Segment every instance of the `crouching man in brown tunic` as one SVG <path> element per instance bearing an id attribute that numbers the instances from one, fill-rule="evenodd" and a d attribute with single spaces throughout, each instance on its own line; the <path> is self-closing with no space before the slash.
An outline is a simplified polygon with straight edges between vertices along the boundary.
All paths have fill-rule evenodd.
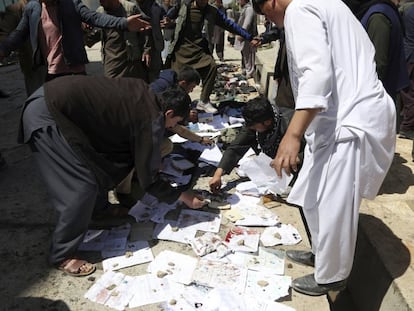
<path id="1" fill-rule="evenodd" d="M 95 271 L 94 265 L 75 257 L 76 252 L 86 232 L 99 196 L 118 184 L 134 167 L 141 187 L 161 201 L 171 203 L 179 199 L 191 208 L 200 208 L 203 204 L 202 199 L 190 191 L 181 193 L 159 178 L 159 170 L 161 162 L 160 146 L 163 139 L 165 129 L 173 127 L 189 113 L 191 98 L 181 89 L 169 89 L 158 98 L 142 80 L 130 78 L 110 79 L 103 77 L 70 76 L 57 79 L 47 83 L 27 99 L 22 115 L 19 142 L 30 144 L 35 161 L 46 184 L 52 205 L 58 212 L 56 228 L 53 234 L 50 258 L 51 264 L 72 275 L 87 275 Z"/>

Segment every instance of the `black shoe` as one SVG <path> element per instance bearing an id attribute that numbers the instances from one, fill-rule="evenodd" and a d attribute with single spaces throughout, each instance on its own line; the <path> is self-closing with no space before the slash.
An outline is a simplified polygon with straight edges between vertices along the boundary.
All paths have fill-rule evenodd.
<path id="1" fill-rule="evenodd" d="M 292 288 L 296 291 L 300 293 L 312 296 L 319 296 L 324 295 L 331 291 L 340 291 L 346 288 L 346 280 L 325 284 L 319 284 L 315 281 L 314 274 L 311 274 L 292 280 Z"/>
<path id="2" fill-rule="evenodd" d="M 308 266 L 314 267 L 315 263 L 315 255 L 311 252 L 307 251 L 293 250 L 289 250 L 287 251 L 286 252 L 286 256 L 291 260 L 297 263 L 299 263 Z"/>

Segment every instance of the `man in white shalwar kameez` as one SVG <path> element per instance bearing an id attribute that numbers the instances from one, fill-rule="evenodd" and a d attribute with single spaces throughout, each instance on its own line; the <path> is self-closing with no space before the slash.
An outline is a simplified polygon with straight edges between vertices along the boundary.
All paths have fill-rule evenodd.
<path id="1" fill-rule="evenodd" d="M 392 162 L 395 146 L 396 113 L 392 98 L 387 94 L 377 76 L 374 60 L 375 50 L 361 24 L 340 0 L 254 0 L 254 8 L 269 19 L 285 29 L 287 52 L 292 87 L 295 98 L 295 112 L 287 131 L 279 146 L 277 154 L 271 164 L 280 177 L 282 169 L 289 173 L 297 168 L 297 157 L 300 145 L 300 139 L 304 134 L 307 143 L 303 165 L 296 182 L 288 198 L 288 202 L 302 206 L 310 230 L 312 242 L 312 252 L 288 251 L 287 256 L 294 261 L 315 266 L 315 273 L 294 280 L 291 285 L 296 291 L 310 295 L 322 295 L 331 290 L 339 290 L 344 288 L 352 267 L 356 241 L 360 203 L 362 198 L 374 199 Z"/>

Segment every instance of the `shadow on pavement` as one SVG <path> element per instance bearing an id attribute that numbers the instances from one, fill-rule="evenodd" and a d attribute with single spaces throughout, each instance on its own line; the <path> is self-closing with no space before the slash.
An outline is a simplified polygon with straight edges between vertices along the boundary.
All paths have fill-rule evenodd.
<path id="1" fill-rule="evenodd" d="M 358 311 L 356 310 L 367 311 L 386 310 L 390 303 L 395 306 L 405 304 L 405 303 L 399 292 L 392 288 L 392 284 L 394 280 L 404 274 L 410 265 L 411 257 L 409 250 L 393 232 L 379 219 L 373 216 L 365 214 L 360 214 L 358 237 L 353 269 L 348 280 L 348 291 L 343 293 L 339 294 L 335 302 L 331 303 L 331 310 L 337 311 L 346 309 L 340 309 L 340 303 L 346 295 L 349 295 L 356 307 L 348 310 Z"/>
<path id="2" fill-rule="evenodd" d="M 407 160 L 398 153 L 395 153 L 393 161 L 391 167 L 382 185 L 378 195 L 385 194 L 405 194 L 410 186 L 414 185 L 414 176 L 412 170 L 406 165 Z"/>
<path id="3" fill-rule="evenodd" d="M 29 297 L 25 297 L 23 298 L 17 298 L 12 302 L 7 310 L 32 310 L 55 311 L 70 311 L 69 305 L 60 300 L 56 300 L 56 301 L 43 298 Z"/>

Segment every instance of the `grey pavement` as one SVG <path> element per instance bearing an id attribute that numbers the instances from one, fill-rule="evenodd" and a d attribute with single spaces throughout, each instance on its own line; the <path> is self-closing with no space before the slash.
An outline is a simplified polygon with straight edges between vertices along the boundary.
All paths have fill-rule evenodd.
<path id="1" fill-rule="evenodd" d="M 0 99 L 0 150 L 8 163 L 8 167 L 0 172 L 0 310 L 111 310 L 106 307 L 91 302 L 82 297 L 103 271 L 98 259 L 98 271 L 90 278 L 73 278 L 48 266 L 46 261 L 55 215 L 47 200 L 47 194 L 34 167 L 29 147 L 16 144 L 16 137 L 20 108 L 25 98 L 23 80 L 17 64 L 0 68 L 0 88 L 12 95 L 8 99 Z M 309 297 L 292 291 L 282 302 L 300 311 L 353 310 L 412 310 L 414 305 L 414 278 L 411 254 L 413 249 L 414 179 L 412 173 L 414 165 L 411 158 L 412 141 L 397 138 L 397 148 L 393 165 L 377 198 L 373 201 L 364 201 L 361 208 L 360 228 L 354 269 L 349 281 L 349 289 L 343 293 L 333 293 L 327 297 Z M 268 75 L 272 70 L 277 53 L 277 44 L 272 48 L 258 51 L 258 82 L 263 90 L 269 89 L 269 97 L 274 91 L 274 85 Z M 298 208 L 282 204 L 274 209 L 283 223 L 290 223 L 297 228 L 304 239 L 299 245 L 277 249 L 310 249 Z M 165 249 L 191 254 L 192 250 L 188 246 L 166 241 L 160 241 L 151 247 L 154 255 Z M 91 62 L 87 70 L 90 75 L 101 75 L 99 46 L 95 46 L 87 51 Z M 302 266 L 286 261 L 286 274 L 295 278 L 312 272 L 311 268 Z M 240 63 L 240 53 L 226 45 L 225 52 L 225 62 Z M 121 270 L 124 274 L 135 275 L 145 273 L 146 264 Z M 146 235 L 148 227 L 138 224 L 133 227 L 134 236 Z M 195 189 L 207 189 L 208 177 L 198 179 Z M 134 310 L 161 310 L 155 304 Z M 228 181 L 237 180 L 237 175 L 233 173 L 224 178 Z M 223 223 L 221 234 L 232 224 Z M 199 93 L 199 88 L 191 95 L 195 100 Z"/>

